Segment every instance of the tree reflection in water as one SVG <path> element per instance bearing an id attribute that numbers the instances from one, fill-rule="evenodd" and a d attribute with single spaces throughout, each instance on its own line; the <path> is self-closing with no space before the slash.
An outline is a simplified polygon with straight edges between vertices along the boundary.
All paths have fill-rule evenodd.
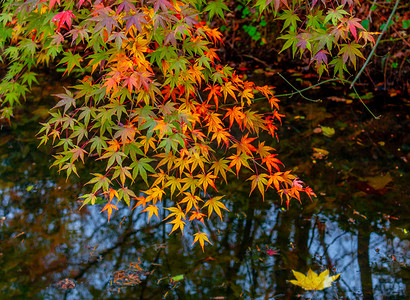
<path id="1" fill-rule="evenodd" d="M 386 149 L 378 153 L 369 142 L 365 148 L 350 140 L 361 128 L 370 133 L 370 128 L 378 127 L 372 135 L 383 134 L 383 124 L 351 120 L 338 137 L 326 142 L 333 159 L 313 162 L 311 148 L 322 146 L 324 138 L 311 135 L 312 129 L 319 121 L 312 116 L 302 123 L 291 118 L 303 111 L 321 109 L 310 104 L 290 106 L 281 142 L 283 153 L 292 153 L 285 160 L 291 166 L 300 166 L 298 171 L 317 193 L 321 193 L 317 201 L 305 201 L 302 207 L 294 202 L 289 211 L 283 210 L 276 196 L 267 195 L 264 201 L 253 194 L 250 198 L 247 184 L 233 180 L 228 186 L 220 186 L 220 192 L 230 199 L 223 223 L 217 219 L 205 220 L 213 245 L 207 245 L 204 254 L 199 246 L 192 247 L 191 234 L 168 236 L 169 226 L 153 218 L 147 225 L 147 215 L 123 207 L 107 222 L 100 205 L 88 206 L 79 211 L 78 195 L 83 192 L 83 182 L 65 179 L 49 169 L 51 149 L 37 149 L 37 142 L 34 138 L 36 128 L 26 126 L 38 120 L 31 110 L 21 114 L 20 121 L 0 132 L 1 159 L 0 170 L 1 207 L 0 214 L 4 217 L 1 228 L 1 251 L 0 290 L 3 298 L 24 299 L 160 299 L 164 296 L 169 299 L 290 299 L 299 295 L 312 296 L 287 281 L 293 278 L 291 269 L 305 272 L 310 268 L 318 270 L 330 269 L 332 274 L 341 273 L 340 279 L 329 289 L 315 293 L 315 299 L 358 298 L 371 299 L 385 296 L 405 299 L 409 294 L 409 239 L 405 229 L 409 229 L 409 209 L 405 200 L 408 195 L 408 173 L 399 156 Z M 372 190 L 365 177 L 376 176 L 380 172 L 389 173 L 393 178 L 385 188 Z M 396 117 L 396 124 L 386 124 L 389 130 L 398 125 L 402 131 L 410 122 Z M 393 146 L 409 144 L 403 132 L 393 139 Z M 347 115 L 337 117 L 338 122 L 343 122 Z"/>

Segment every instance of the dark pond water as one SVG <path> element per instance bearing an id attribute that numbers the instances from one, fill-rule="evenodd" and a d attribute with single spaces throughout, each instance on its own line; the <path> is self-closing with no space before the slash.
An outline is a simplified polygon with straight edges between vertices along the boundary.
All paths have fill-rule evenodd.
<path id="1" fill-rule="evenodd" d="M 370 94 L 368 104 L 381 119 L 373 119 L 360 103 L 339 88 L 331 86 L 308 92 L 311 98 L 316 92 L 325 101 L 314 103 L 296 97 L 282 100 L 282 108 L 287 116 L 280 133 L 280 145 L 273 143 L 288 168 L 292 168 L 319 195 L 315 200 L 304 199 L 303 205 L 294 202 L 288 211 L 283 208 L 277 195 L 267 194 L 264 201 L 256 194 L 249 195 L 249 186 L 241 181 L 232 180 L 230 186 L 220 186 L 220 192 L 226 195 L 229 212 L 224 215 L 224 223 L 215 218 L 207 221 L 213 244 L 206 247 L 204 254 L 198 246 L 193 247 L 190 235 L 168 235 L 169 225 L 154 220 L 147 224 L 146 214 L 123 207 L 107 223 L 105 214 L 100 214 L 101 205 L 89 206 L 79 211 L 78 195 L 86 192 L 83 185 L 88 179 L 67 181 L 50 168 L 52 149 L 38 146 L 35 135 L 39 128 L 37 124 L 46 118 L 47 108 L 55 100 L 46 95 L 58 92 L 56 86 L 37 89 L 29 107 L 17 113 L 12 125 L 4 124 L 0 133 L 0 194 L 1 240 L 0 299 L 281 299 L 310 298 L 312 294 L 290 284 L 293 269 L 305 273 L 310 268 L 318 272 L 329 268 L 332 275 L 342 273 L 331 288 L 314 293 L 313 299 L 407 299 L 410 295 L 409 191 L 410 125 L 409 101 L 402 97 L 389 98 Z M 276 78 L 266 78 L 272 83 L 282 85 Z M 294 80 L 295 84 L 307 84 L 303 81 Z M 88 170 L 78 170 L 86 175 Z"/>

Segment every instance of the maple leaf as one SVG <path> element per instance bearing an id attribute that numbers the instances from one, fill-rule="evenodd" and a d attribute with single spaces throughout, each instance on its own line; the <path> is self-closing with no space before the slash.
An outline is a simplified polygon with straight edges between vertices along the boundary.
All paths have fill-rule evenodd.
<path id="1" fill-rule="evenodd" d="M 103 29 L 106 30 L 108 35 L 110 35 L 113 29 L 114 28 L 118 27 L 118 18 L 117 16 L 113 14 L 113 10 L 111 8 L 105 7 L 99 10 L 98 9 L 98 13 L 95 17 L 88 19 L 91 21 L 97 21 L 97 22 L 93 30 L 95 32 L 97 32 Z"/>
<path id="2" fill-rule="evenodd" d="M 57 31 L 59 31 L 61 27 L 65 24 L 66 24 L 68 29 L 71 29 L 72 19 L 73 18 L 75 19 L 76 17 L 75 16 L 71 10 L 66 10 L 68 11 L 63 11 L 57 14 L 53 17 L 52 22 L 58 23 L 57 27 Z"/>
<path id="3" fill-rule="evenodd" d="M 342 19 L 341 22 L 344 22 L 349 30 L 352 34 L 356 41 L 357 41 L 357 32 L 356 28 L 358 28 L 364 30 L 366 29 L 357 21 L 361 21 L 360 20 L 359 18 L 350 17 L 349 19 L 345 18 Z"/>
<path id="4" fill-rule="evenodd" d="M 208 95 L 208 102 L 213 97 L 214 102 L 216 106 L 216 109 L 218 109 L 219 97 L 223 95 L 220 93 L 221 87 L 218 85 L 212 85 L 214 86 L 208 85 L 209 86 L 205 89 L 203 90 L 205 91 L 209 90 L 210 91 Z"/>
<path id="5" fill-rule="evenodd" d="M 129 171 L 131 168 L 130 167 L 116 166 L 114 168 L 115 171 L 113 175 L 112 174 L 112 179 L 114 179 L 120 176 L 120 180 L 122 185 L 126 184 L 125 183 L 126 177 L 127 177 L 133 181 L 134 180 L 133 177 Z"/>
<path id="6" fill-rule="evenodd" d="M 227 164 L 230 161 L 223 159 L 219 160 L 217 160 L 212 164 L 211 169 L 211 170 L 213 169 L 214 170 L 214 174 L 216 177 L 220 173 L 224 180 L 227 182 L 226 175 L 226 171 L 230 169 L 229 168 Z M 233 171 L 231 170 L 230 170 L 231 172 Z"/>
<path id="7" fill-rule="evenodd" d="M 78 159 L 79 158 L 81 159 L 84 164 L 84 154 L 87 154 L 87 152 L 81 148 L 77 146 L 74 147 L 74 148 L 70 150 L 70 153 L 73 153 L 71 160 L 72 163 Z"/>
<path id="8" fill-rule="evenodd" d="M 272 167 L 276 169 L 278 171 L 280 171 L 278 164 L 283 164 L 279 159 L 275 158 L 278 155 L 276 154 L 270 154 L 263 158 L 262 162 L 265 163 L 268 168 L 270 174 L 272 171 Z"/>
<path id="9" fill-rule="evenodd" d="M 278 19 L 283 20 L 285 20 L 284 23 L 283 27 L 281 31 L 281 32 L 288 27 L 291 26 L 292 29 L 293 27 L 293 31 L 295 31 L 297 27 L 297 22 L 301 20 L 297 14 L 292 10 L 284 10 L 284 11 L 281 16 L 278 17 Z"/>
<path id="10" fill-rule="evenodd" d="M 174 224 L 173 228 L 172 229 L 172 230 L 169 235 L 173 233 L 172 232 L 178 229 L 180 229 L 183 235 L 183 229 L 186 224 L 181 218 L 177 218 L 172 221 L 168 222 L 168 224 Z"/>
<path id="11" fill-rule="evenodd" d="M 117 8 L 116 13 L 118 16 L 124 9 L 124 12 L 129 13 L 131 11 L 137 11 L 137 10 L 132 0 L 122 0 L 120 4 L 119 4 Z"/>
<path id="12" fill-rule="evenodd" d="M 60 98 L 61 99 L 52 109 L 64 106 L 63 114 L 65 114 L 70 107 L 73 106 L 75 109 L 76 105 L 76 99 L 74 98 L 72 93 L 64 87 L 66 93 L 60 94 L 55 94 L 52 96 L 56 96 Z"/>
<path id="13" fill-rule="evenodd" d="M 178 219 L 185 219 L 185 214 L 179 205 L 177 203 L 177 207 L 175 207 L 165 208 L 170 211 L 172 212 L 163 220 L 166 220 L 172 217 L 173 216 Z"/>
<path id="14" fill-rule="evenodd" d="M 289 7 L 287 1 L 288 0 L 258 0 L 256 4 L 255 5 L 256 7 L 259 6 L 259 12 L 262 13 L 265 8 L 273 1 L 275 11 L 277 12 L 279 9 L 281 3 L 282 3 L 287 7 Z"/>
<path id="15" fill-rule="evenodd" d="M 236 100 L 236 96 L 234 92 L 235 91 L 240 91 L 232 84 L 233 83 L 229 81 L 222 85 L 220 90 L 223 92 L 224 100 L 225 103 L 228 94 L 233 98 Z"/>
<path id="16" fill-rule="evenodd" d="M 142 205 L 145 210 L 145 207 L 147 203 L 148 202 L 152 200 L 147 200 L 147 198 L 143 196 L 140 197 L 136 197 L 133 199 L 138 200 L 138 201 L 133 208 L 134 209 L 139 206 Z"/>
<path id="17" fill-rule="evenodd" d="M 66 52 L 64 52 L 64 58 L 61 59 L 59 63 L 60 64 L 66 64 L 67 66 L 67 68 L 63 75 L 65 75 L 68 71 L 68 74 L 72 71 L 75 66 L 81 69 L 81 64 L 80 64 L 83 60 L 83 58 L 77 53 L 78 54 L 73 54 L 70 50 Z"/>
<path id="18" fill-rule="evenodd" d="M 190 216 L 189 221 L 191 221 L 195 219 L 201 222 L 205 225 L 204 222 L 203 217 L 207 216 L 206 215 L 202 213 L 198 210 L 196 211 L 191 211 L 192 215 Z"/>
<path id="19" fill-rule="evenodd" d="M 245 117 L 245 115 L 241 110 L 244 108 L 240 106 L 235 106 L 231 109 L 227 108 L 227 112 L 225 115 L 223 119 L 229 117 L 229 130 L 233 124 L 234 120 L 241 128 L 242 126 L 242 121 Z"/>
<path id="20" fill-rule="evenodd" d="M 203 29 L 205 29 L 205 32 L 210 39 L 213 40 L 214 44 L 217 44 L 218 41 L 222 43 L 223 43 L 222 38 L 222 33 L 217 29 L 219 28 L 212 28 L 212 29 L 207 26 L 204 26 Z"/>
<path id="21" fill-rule="evenodd" d="M 222 0 L 218 0 L 214 1 L 210 1 L 207 5 L 204 10 L 207 11 L 209 11 L 209 19 L 211 20 L 215 14 L 224 20 L 225 20 L 224 10 L 230 11 L 228 7 L 226 5 Z"/>
<path id="22" fill-rule="evenodd" d="M 86 194 L 84 195 L 83 195 L 78 198 L 83 199 L 84 199 L 83 202 L 82 206 L 80 207 L 80 211 L 82 207 L 87 204 L 90 203 L 93 205 L 94 205 L 96 200 L 97 200 L 97 196 L 94 194 Z"/>
<path id="23" fill-rule="evenodd" d="M 329 52 L 325 50 L 321 50 L 319 51 L 318 51 L 314 57 L 315 60 L 316 58 L 317 63 L 319 64 L 323 63 L 322 62 L 326 64 L 328 63 L 327 54 L 329 54 Z"/>
<path id="24" fill-rule="evenodd" d="M 258 186 L 258 188 L 263 197 L 263 201 L 264 199 L 264 194 L 265 190 L 264 186 L 267 185 L 267 179 L 265 179 L 269 176 L 266 174 L 257 174 L 259 175 L 254 175 L 247 179 L 248 180 L 252 180 L 251 190 L 249 196 L 252 193 L 256 186 Z"/>
<path id="25" fill-rule="evenodd" d="M 210 113 L 205 116 L 207 116 L 206 118 L 207 124 L 205 125 L 209 127 L 208 128 L 209 132 L 217 132 L 222 129 L 223 129 L 223 124 L 220 118 L 219 119 L 220 114 L 216 113 Z"/>
<path id="26" fill-rule="evenodd" d="M 239 178 L 239 170 L 240 170 L 242 165 L 252 170 L 249 165 L 248 163 L 248 159 L 250 159 L 250 156 L 249 156 L 244 153 L 239 154 L 233 155 L 227 158 L 232 160 L 231 161 L 229 165 L 229 169 L 235 165 L 237 173 L 237 177 Z"/>
<path id="27" fill-rule="evenodd" d="M 107 210 L 108 216 L 108 224 L 110 220 L 110 219 L 113 209 L 119 210 L 118 209 L 114 204 L 111 204 L 111 201 L 107 203 L 101 211 L 100 213 L 106 210 Z"/>
<path id="28" fill-rule="evenodd" d="M 94 173 L 90 174 L 95 176 L 95 177 L 85 184 L 94 184 L 93 190 L 93 194 L 101 188 L 105 191 L 108 191 L 109 189 L 109 185 L 111 184 L 111 180 L 106 176 L 98 173 Z"/>
<path id="29" fill-rule="evenodd" d="M 232 145 L 232 148 L 237 148 L 237 153 L 238 155 L 242 153 L 248 154 L 251 156 L 253 156 L 252 152 L 255 152 L 257 149 L 250 143 L 256 139 L 257 138 L 248 138 L 248 134 L 244 135 L 246 136 L 241 137 L 241 141 L 236 143 Z"/>
<path id="30" fill-rule="evenodd" d="M 152 200 L 154 205 L 155 205 L 158 200 L 161 201 L 162 199 L 162 197 L 165 193 L 165 191 L 161 188 L 157 186 L 155 186 L 150 189 L 146 191 L 143 192 L 148 195 L 146 201 L 148 202 Z"/>
<path id="31" fill-rule="evenodd" d="M 201 173 L 203 174 L 199 174 L 195 177 L 198 177 L 199 179 L 197 183 L 198 187 L 202 185 L 204 193 L 206 193 L 206 191 L 209 184 L 211 186 L 217 191 L 214 180 L 218 177 L 210 173 L 205 174 Z"/>
<path id="32" fill-rule="evenodd" d="M 257 133 L 258 135 L 259 129 L 261 129 L 266 130 L 265 124 L 265 120 L 262 119 L 261 115 L 256 113 L 255 111 L 248 110 L 244 112 L 245 117 L 243 121 L 243 124 L 245 128 L 249 129 L 253 132 Z"/>
<path id="33" fill-rule="evenodd" d="M 118 192 L 114 189 L 110 188 L 109 191 L 105 192 L 104 193 L 104 194 L 108 194 L 109 196 L 109 201 L 110 203 L 115 196 L 118 201 L 120 198 Z"/>
<path id="34" fill-rule="evenodd" d="M 57 1 L 58 5 L 60 5 L 60 0 L 50 0 L 49 7 L 50 12 L 51 10 L 54 6 Z"/>
<path id="35" fill-rule="evenodd" d="M 171 200 L 174 192 L 177 187 L 179 191 L 180 190 L 182 189 L 181 184 L 181 179 L 173 176 L 168 176 L 167 179 L 165 186 L 166 187 L 170 186 L 171 194 Z"/>
<path id="36" fill-rule="evenodd" d="M 284 178 L 282 176 L 283 172 L 277 172 L 268 176 L 269 179 L 267 183 L 267 188 L 271 186 L 273 182 L 274 187 L 279 191 L 280 189 L 280 182 L 286 182 Z"/>
<path id="37" fill-rule="evenodd" d="M 221 141 L 227 146 L 225 147 L 229 147 L 230 137 L 232 137 L 232 135 L 225 129 L 220 129 L 215 132 L 214 132 L 212 136 L 211 141 L 215 139 L 216 138 L 219 147 Z"/>
<path id="38" fill-rule="evenodd" d="M 364 57 L 363 55 L 358 48 L 362 48 L 363 46 L 359 44 L 355 43 L 350 43 L 352 44 L 344 44 L 340 45 L 343 47 L 340 50 L 338 54 L 342 54 L 343 61 L 346 65 L 347 60 L 349 59 L 352 63 L 355 69 L 356 69 L 356 56 L 357 56 L 364 59 Z"/>
<path id="39" fill-rule="evenodd" d="M 221 219 L 221 221 L 223 220 L 220 208 L 227 210 L 229 213 L 229 211 L 222 202 L 218 201 L 219 200 L 223 198 L 225 196 L 219 196 L 211 198 L 207 201 L 206 202 L 202 208 L 208 207 L 208 220 L 214 210 Z"/>
<path id="40" fill-rule="evenodd" d="M 269 155 L 271 153 L 268 151 L 275 151 L 275 149 L 269 146 L 265 146 L 265 141 L 261 142 L 258 142 L 258 149 L 256 149 L 256 151 L 260 156 L 262 159 Z"/>
<path id="41" fill-rule="evenodd" d="M 160 7 L 165 13 L 168 9 L 172 10 L 176 9 L 174 7 L 169 1 L 165 0 L 150 0 L 149 3 L 153 3 L 154 5 L 154 12 L 157 12 Z"/>
<path id="42" fill-rule="evenodd" d="M 149 214 L 149 215 L 148 219 L 147 224 L 154 213 L 155 214 L 159 220 L 158 211 L 158 207 L 154 205 L 148 205 L 148 207 L 141 211 L 141 213 L 144 212 L 148 212 Z"/>
<path id="43" fill-rule="evenodd" d="M 373 32 L 361 31 L 359 35 L 359 39 L 361 38 L 365 41 L 365 45 L 366 45 L 368 41 L 372 43 L 373 47 L 375 45 L 375 41 L 373 36 L 371 35 L 382 34 L 379 32 Z"/>
<path id="44" fill-rule="evenodd" d="M 313 271 L 309 269 L 307 276 L 299 272 L 292 270 L 296 280 L 289 280 L 293 284 L 299 286 L 306 290 L 322 290 L 331 286 L 331 283 L 337 279 L 340 275 L 340 273 L 333 276 L 329 276 L 329 270 L 327 269 L 318 275 Z"/>
<path id="45" fill-rule="evenodd" d="M 198 210 L 199 209 L 198 204 L 198 202 L 203 201 L 200 197 L 193 194 L 189 192 L 185 192 L 183 193 L 187 196 L 181 200 L 178 204 L 185 203 L 187 203 L 186 208 L 186 212 L 189 212 L 191 209 L 193 207 Z"/>
<path id="46" fill-rule="evenodd" d="M 342 9 L 343 7 L 343 5 L 341 5 L 336 8 L 337 9 L 329 9 L 325 18 L 324 23 L 326 23 L 331 20 L 333 24 L 334 25 L 336 26 L 338 21 L 340 21 L 343 17 L 343 15 L 348 15 L 349 13 Z"/>
<path id="47" fill-rule="evenodd" d="M 251 88 L 247 88 L 238 94 L 241 96 L 241 106 L 243 106 L 243 102 L 244 98 L 247 100 L 247 104 L 250 105 L 251 105 L 252 102 L 251 99 L 254 99 L 254 94 L 252 89 Z"/>
<path id="48" fill-rule="evenodd" d="M 203 252 L 204 252 L 204 247 L 205 241 L 211 244 L 212 244 L 209 240 L 207 236 L 208 235 L 207 233 L 203 233 L 199 232 L 194 234 L 194 240 L 192 244 L 193 246 L 196 242 L 200 242 L 199 243 L 201 247 Z"/>
<path id="49" fill-rule="evenodd" d="M 270 249 L 266 251 L 265 251 L 269 256 L 278 255 L 279 255 L 277 251 L 278 250 L 274 250 Z"/>
<path id="50" fill-rule="evenodd" d="M 305 187 L 304 192 L 305 190 L 305 192 L 309 197 L 311 200 L 311 196 L 317 197 L 317 196 L 310 187 Z"/>
<path id="51" fill-rule="evenodd" d="M 275 119 L 279 120 L 280 124 L 282 124 L 281 118 L 286 116 L 282 114 L 278 114 L 280 113 L 276 110 L 275 109 L 272 117 L 273 119 L 277 118 Z"/>

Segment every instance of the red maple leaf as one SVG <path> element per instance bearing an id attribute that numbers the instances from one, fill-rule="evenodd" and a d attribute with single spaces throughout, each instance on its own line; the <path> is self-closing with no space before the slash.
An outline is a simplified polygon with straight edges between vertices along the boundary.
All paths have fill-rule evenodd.
<path id="1" fill-rule="evenodd" d="M 71 29 L 72 19 L 72 18 L 76 18 L 74 14 L 73 14 L 71 10 L 66 10 L 68 11 L 63 11 L 57 14 L 53 17 L 52 21 L 56 23 L 57 27 L 57 31 L 59 31 L 61 27 L 65 24 L 67 25 L 67 29 Z M 58 21 L 58 25 L 57 23 Z"/>
<path id="2" fill-rule="evenodd" d="M 356 27 L 360 29 L 365 30 L 365 28 L 357 21 L 362 21 L 358 18 L 350 17 L 349 19 L 345 18 L 344 17 L 341 21 L 346 23 L 346 25 L 349 30 L 352 34 L 356 41 L 357 41 L 357 34 Z"/>
<path id="3" fill-rule="evenodd" d="M 270 249 L 266 251 L 265 251 L 268 255 L 272 256 L 274 255 L 278 255 L 280 254 L 276 251 L 278 250 L 274 250 Z"/>

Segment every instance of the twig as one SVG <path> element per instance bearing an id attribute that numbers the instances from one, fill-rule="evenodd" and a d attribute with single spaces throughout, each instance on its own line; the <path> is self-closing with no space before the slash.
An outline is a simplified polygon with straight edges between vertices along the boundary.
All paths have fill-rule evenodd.
<path id="1" fill-rule="evenodd" d="M 355 93 L 359 99 L 362 104 L 375 119 L 380 119 L 381 115 L 377 116 L 376 117 L 373 113 L 363 101 L 360 96 L 356 90 L 354 86 L 353 85 L 353 89 Z"/>
<path id="2" fill-rule="evenodd" d="M 322 102 L 321 98 L 316 100 L 308 98 L 302 94 L 302 91 L 298 89 L 294 86 L 283 76 L 278 72 L 277 74 L 287 83 L 303 98 L 309 101 L 314 102 Z M 291 97 L 293 94 L 294 93 L 291 93 Z"/>
<path id="3" fill-rule="evenodd" d="M 390 15 L 388 20 L 387 20 L 386 24 L 378 38 L 375 44 L 375 45 L 369 55 L 361 69 L 356 76 L 352 82 L 350 86 L 350 88 L 353 88 L 355 83 L 358 79 L 365 68 L 370 61 L 370 59 L 373 55 L 381 39 L 381 38 L 387 29 L 390 22 L 397 8 L 400 1 L 401 0 L 396 0 L 396 3 Z"/>

